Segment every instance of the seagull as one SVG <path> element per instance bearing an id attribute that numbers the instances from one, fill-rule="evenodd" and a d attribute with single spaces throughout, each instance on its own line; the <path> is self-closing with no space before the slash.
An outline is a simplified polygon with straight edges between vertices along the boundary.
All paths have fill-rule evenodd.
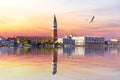
<path id="1" fill-rule="evenodd" d="M 90 23 L 94 22 L 94 20 L 95 16 L 93 16 L 90 22 Z"/>

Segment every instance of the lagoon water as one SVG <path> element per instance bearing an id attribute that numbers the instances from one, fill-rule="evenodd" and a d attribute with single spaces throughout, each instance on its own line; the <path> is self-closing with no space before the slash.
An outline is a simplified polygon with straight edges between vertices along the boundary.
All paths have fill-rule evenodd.
<path id="1" fill-rule="evenodd" d="M 77 47 L 68 47 L 55 49 L 49 48 L 14 48 L 0 47 L 0 80 L 120 80 L 120 48 L 97 48 Z"/>

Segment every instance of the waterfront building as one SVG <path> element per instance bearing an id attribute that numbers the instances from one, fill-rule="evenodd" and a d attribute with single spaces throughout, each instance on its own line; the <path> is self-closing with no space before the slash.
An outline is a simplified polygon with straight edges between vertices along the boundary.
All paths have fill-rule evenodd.
<path id="1" fill-rule="evenodd" d="M 19 45 L 17 44 L 14 37 L 8 37 L 7 39 L 7 43 L 8 47 L 14 47 Z"/>
<path id="2" fill-rule="evenodd" d="M 9 38 L 1 38 L 0 41 L 0 46 L 9 47 L 13 47 L 14 45 L 14 39 L 12 38 L 13 39 Z"/>
<path id="3" fill-rule="evenodd" d="M 107 45 L 109 47 L 113 47 L 117 46 L 118 42 L 117 41 L 107 40 L 109 41 L 105 41 L 105 45 Z"/>
<path id="4" fill-rule="evenodd" d="M 107 45 L 117 45 L 119 43 L 116 41 L 108 40 L 107 43 Z"/>
<path id="5" fill-rule="evenodd" d="M 8 42 L 7 39 L 3 38 L 1 38 L 0 41 L 0 46 L 6 46 Z"/>
<path id="6" fill-rule="evenodd" d="M 116 41 L 118 46 L 119 44 L 120 46 L 120 38 L 112 38 L 111 41 Z"/>
<path id="7" fill-rule="evenodd" d="M 106 40 L 106 45 L 110 47 L 120 47 L 120 38 L 113 38 L 111 39 L 107 41 Z"/>
<path id="8" fill-rule="evenodd" d="M 4 38 L 0 36 L 0 41 Z"/>
<path id="9" fill-rule="evenodd" d="M 75 40 L 74 40 L 70 38 L 58 38 L 57 42 L 61 43 L 63 47 L 64 46 L 71 46 L 75 45 Z"/>
<path id="10" fill-rule="evenodd" d="M 105 38 L 104 37 L 94 36 L 85 36 L 81 37 L 73 36 L 72 39 L 75 40 L 75 45 L 78 46 L 95 46 L 93 47 L 98 46 L 104 46 L 105 42 Z"/>
<path id="11" fill-rule="evenodd" d="M 112 38 L 111 41 L 120 41 L 120 38 Z"/>

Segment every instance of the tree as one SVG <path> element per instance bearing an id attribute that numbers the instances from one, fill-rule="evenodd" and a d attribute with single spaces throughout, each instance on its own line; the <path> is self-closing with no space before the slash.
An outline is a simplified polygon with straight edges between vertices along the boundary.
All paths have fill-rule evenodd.
<path id="1" fill-rule="evenodd" d="M 31 41 L 29 39 L 25 38 L 23 41 L 23 44 L 30 44 Z"/>

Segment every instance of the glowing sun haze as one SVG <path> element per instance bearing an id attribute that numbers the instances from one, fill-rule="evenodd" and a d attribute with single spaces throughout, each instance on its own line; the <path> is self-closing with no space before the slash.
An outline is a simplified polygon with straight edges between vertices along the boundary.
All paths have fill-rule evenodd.
<path id="1" fill-rule="evenodd" d="M 63 36 L 63 35 L 72 33 L 77 35 L 81 35 L 84 36 L 89 35 L 104 36 L 108 38 L 115 37 L 120 37 L 120 1 L 118 0 L 0 0 L 0 35 L 3 36 L 23 35 L 36 36 L 43 36 L 41 35 L 47 36 L 51 36 L 51 27 L 53 24 L 53 17 L 54 13 L 56 14 L 58 22 L 59 34 L 59 36 Z M 95 16 L 94 22 L 93 23 L 89 23 L 89 22 L 93 15 L 94 16 Z"/>

